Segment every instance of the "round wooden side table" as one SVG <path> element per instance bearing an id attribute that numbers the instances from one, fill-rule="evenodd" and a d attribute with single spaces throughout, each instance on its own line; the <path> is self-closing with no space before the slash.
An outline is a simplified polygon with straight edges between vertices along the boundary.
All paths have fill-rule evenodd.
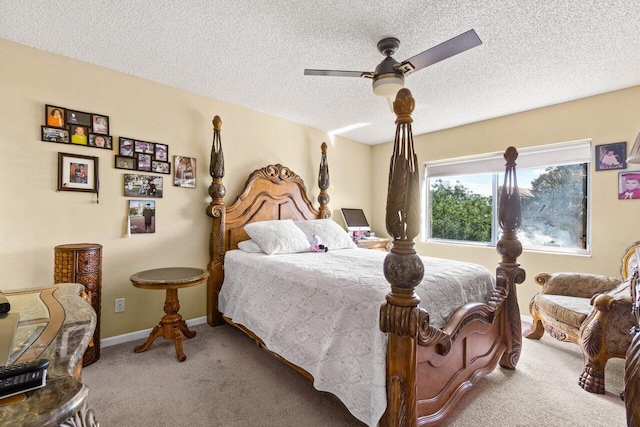
<path id="1" fill-rule="evenodd" d="M 209 275 L 208 271 L 198 268 L 176 267 L 147 270 L 136 273 L 130 277 L 133 286 L 144 289 L 161 290 L 166 290 L 166 299 L 164 305 L 165 314 L 158 325 L 154 327 L 145 343 L 134 348 L 135 353 L 144 352 L 150 347 L 155 339 L 161 336 L 165 339 L 173 340 L 178 360 L 182 362 L 187 359 L 182 349 L 182 340 L 181 333 L 190 338 L 195 336 L 196 332 L 189 330 L 186 323 L 178 312 L 180 307 L 178 297 L 178 289 L 197 285 L 206 282 Z"/>

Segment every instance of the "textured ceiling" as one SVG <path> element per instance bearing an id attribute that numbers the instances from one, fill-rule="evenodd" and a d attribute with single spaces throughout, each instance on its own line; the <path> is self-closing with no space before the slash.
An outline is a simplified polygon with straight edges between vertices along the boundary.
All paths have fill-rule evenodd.
<path id="1" fill-rule="evenodd" d="M 118 0 L 48 1 L 1 0 L 0 38 L 10 40 L 277 116 L 329 132 L 358 122 L 371 124 L 342 134 L 348 138 L 372 145 L 394 139 L 393 117 L 385 99 L 372 94 L 371 79 L 358 78 L 303 76 L 304 68 L 372 71 L 383 58 L 375 46 L 382 37 L 394 36 L 402 43 L 394 58 L 401 61 L 473 28 L 484 44 L 408 76 L 405 83 L 416 99 L 413 132 L 419 134 L 581 98 L 640 84 L 640 0 L 479 1 L 475 0 L 447 1 L 404 0 L 396 2 L 352 1 L 214 0 L 170 1 Z"/>

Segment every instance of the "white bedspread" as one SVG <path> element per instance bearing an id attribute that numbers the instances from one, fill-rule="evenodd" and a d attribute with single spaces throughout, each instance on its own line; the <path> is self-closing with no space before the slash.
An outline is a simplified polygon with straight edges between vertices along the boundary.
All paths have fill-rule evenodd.
<path id="1" fill-rule="evenodd" d="M 250 253 L 237 250 L 227 252 L 225 259 L 225 280 L 219 297 L 219 310 L 236 323 L 243 325 L 260 337 L 270 349 L 313 375 L 315 388 L 336 395 L 356 418 L 371 426 L 375 426 L 386 409 L 386 335 L 379 330 L 379 311 L 390 288 L 383 274 L 384 252 L 364 249 L 350 249 L 316 253 L 270 255 Z M 483 266 L 423 256 L 426 277 L 416 291 L 421 299 L 420 306 L 430 314 L 432 326 L 442 327 L 455 310 L 468 302 L 485 301 L 495 285 L 492 276 Z"/>

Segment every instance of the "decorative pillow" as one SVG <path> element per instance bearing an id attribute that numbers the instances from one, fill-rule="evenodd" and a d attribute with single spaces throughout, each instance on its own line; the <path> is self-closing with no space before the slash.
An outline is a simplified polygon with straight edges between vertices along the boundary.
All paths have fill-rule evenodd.
<path id="1" fill-rule="evenodd" d="M 283 220 L 261 221 L 248 224 L 244 227 L 245 231 L 254 242 L 260 247 L 263 252 L 270 255 L 280 253 L 295 253 L 309 251 L 310 247 L 309 241 L 305 235 L 299 228 L 294 225 L 293 220 Z"/>
<path id="2" fill-rule="evenodd" d="M 314 233 L 322 238 L 323 244 L 331 250 L 344 249 L 353 249 L 357 247 L 347 232 L 342 227 L 332 220 L 328 219 L 316 219 L 318 220 L 297 221 L 293 223 L 307 236 L 307 242 Z"/>
<path id="3" fill-rule="evenodd" d="M 260 247 L 257 243 L 252 240 L 246 240 L 238 243 L 238 248 L 243 251 L 250 253 L 263 253 L 262 249 Z"/>

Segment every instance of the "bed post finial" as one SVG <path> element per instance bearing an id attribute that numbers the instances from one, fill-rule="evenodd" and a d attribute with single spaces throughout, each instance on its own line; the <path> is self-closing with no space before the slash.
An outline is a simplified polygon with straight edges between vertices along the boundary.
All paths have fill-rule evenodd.
<path id="1" fill-rule="evenodd" d="M 496 288 L 501 288 L 506 291 L 507 297 L 505 308 L 507 312 L 505 318 L 507 323 L 504 328 L 510 331 L 508 338 L 508 348 L 502 356 L 499 365 L 508 369 L 515 369 L 521 352 L 522 335 L 519 308 L 517 300 L 516 285 L 525 281 L 525 272 L 516 260 L 522 252 L 522 245 L 517 236 L 517 231 L 521 224 L 521 204 L 516 172 L 516 161 L 518 153 L 515 147 L 508 147 L 504 154 L 506 165 L 504 180 L 499 197 L 498 219 L 502 232 L 501 236 L 496 246 L 496 250 L 500 254 L 501 259 L 496 270 Z"/>
<path id="2" fill-rule="evenodd" d="M 212 327 L 224 323 L 221 313 L 217 311 L 218 294 L 223 280 L 224 273 L 222 267 L 224 259 L 225 217 L 225 208 L 223 199 L 226 192 L 222 179 L 225 173 L 224 168 L 224 159 L 221 140 L 221 130 L 222 122 L 220 117 L 216 115 L 212 121 L 214 129 L 210 163 L 210 174 L 212 178 L 212 182 L 209 188 L 209 194 L 212 199 L 207 209 L 207 215 L 213 218 L 213 222 L 209 245 L 210 259 L 208 266 L 209 276 L 207 288 L 207 321 Z"/>
<path id="3" fill-rule="evenodd" d="M 225 173 L 224 168 L 224 159 L 221 141 L 221 130 L 222 122 L 220 117 L 216 115 L 212 121 L 214 129 L 213 141 L 212 146 L 210 164 L 210 174 L 213 179 L 213 183 L 209 186 L 209 195 L 214 199 L 222 199 L 226 192 L 224 185 L 221 183 Z"/>
<path id="4" fill-rule="evenodd" d="M 398 92 L 394 106 L 397 126 L 393 152 L 390 163 L 386 218 L 387 231 L 394 239 L 394 245 L 384 261 L 384 276 L 391 285 L 391 291 L 386 297 L 386 303 L 382 305 L 380 313 L 380 329 L 389 334 L 387 368 L 387 394 L 388 402 L 383 425 L 394 426 L 417 426 L 417 406 L 416 402 L 417 388 L 415 375 L 416 369 L 416 341 L 420 322 L 425 318 L 418 306 L 420 300 L 413 290 L 421 281 L 424 275 L 424 265 L 414 249 L 413 238 L 418 235 L 420 227 L 420 209 L 419 176 L 411 128 L 411 115 L 416 103 L 409 89 L 402 89 Z"/>
<path id="5" fill-rule="evenodd" d="M 318 197 L 318 200 L 320 204 L 319 211 L 319 218 L 330 218 L 331 214 L 328 205 L 330 198 L 327 192 L 327 190 L 330 184 L 329 171 L 326 153 L 328 147 L 325 141 L 321 146 L 321 153 L 322 151 L 318 180 L 318 184 L 320 189 L 320 193 Z"/>

